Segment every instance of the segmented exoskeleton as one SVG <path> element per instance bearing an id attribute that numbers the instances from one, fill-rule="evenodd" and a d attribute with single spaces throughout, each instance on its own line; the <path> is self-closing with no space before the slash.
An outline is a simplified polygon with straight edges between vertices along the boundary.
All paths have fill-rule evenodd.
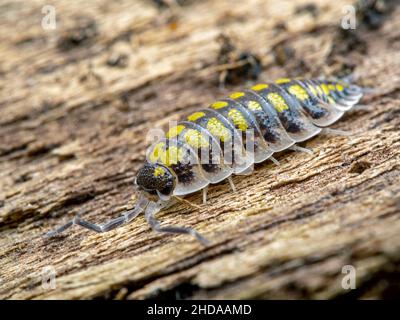
<path id="1" fill-rule="evenodd" d="M 207 240 L 193 229 L 181 227 L 162 227 L 155 218 L 156 213 L 171 203 L 171 197 L 177 198 L 203 189 L 203 199 L 205 203 L 207 186 L 229 178 L 233 174 L 243 174 L 251 166 L 272 157 L 273 153 L 289 148 L 293 148 L 294 144 L 311 138 L 336 121 L 347 111 L 351 109 L 362 97 L 363 91 L 360 87 L 336 81 L 296 79 L 283 78 L 274 82 L 258 84 L 247 90 L 232 93 L 229 97 L 215 102 L 209 107 L 190 114 L 167 132 L 166 136 L 154 143 L 148 150 L 146 164 L 138 171 L 136 182 L 140 195 L 135 208 L 104 224 L 99 225 L 83 220 L 77 216 L 73 220 L 56 230 L 49 232 L 46 236 L 53 236 L 76 224 L 97 232 L 105 232 L 127 223 L 144 211 L 146 219 L 154 230 L 162 232 L 192 234 L 202 243 L 206 244 Z M 233 182 L 229 180 L 233 189 Z"/>

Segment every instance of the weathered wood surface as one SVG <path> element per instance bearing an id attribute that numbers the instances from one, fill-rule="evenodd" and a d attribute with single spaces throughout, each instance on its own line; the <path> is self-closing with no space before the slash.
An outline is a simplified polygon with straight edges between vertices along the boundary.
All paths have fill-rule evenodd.
<path id="1" fill-rule="evenodd" d="M 340 37 L 342 9 L 349 1 L 313 1 L 317 10 L 297 10 L 311 1 L 209 1 L 186 1 L 181 7 L 159 10 L 152 1 L 55 1 L 57 30 L 43 30 L 40 23 L 42 6 L 48 2 L 38 1 L 3 1 L 0 7 L 0 296 L 5 299 L 160 298 L 379 298 L 398 296 L 400 277 L 400 183 L 399 153 L 400 55 L 400 8 L 385 18 L 379 30 L 369 30 L 361 23 L 353 37 Z M 132 183 L 136 171 L 145 158 L 146 131 L 159 127 L 250 83 L 219 89 L 217 60 L 220 44 L 217 39 L 222 33 L 227 34 L 239 49 L 249 51 L 261 57 L 263 69 L 259 81 L 286 76 L 312 76 L 337 74 L 350 66 L 362 84 L 379 90 L 362 100 L 366 107 L 349 113 L 333 127 L 353 131 L 352 137 L 320 136 L 304 144 L 315 154 L 287 152 L 276 155 L 282 165 L 278 167 L 268 162 L 258 165 L 251 176 L 234 178 L 238 193 L 230 193 L 228 184 L 213 186 L 209 192 L 209 204 L 198 211 L 181 203 L 158 214 L 165 223 L 192 226 L 212 240 L 212 246 L 205 248 L 187 236 L 160 235 L 151 231 L 141 215 L 129 225 L 100 236 L 74 226 L 65 236 L 46 241 L 40 236 L 79 213 L 93 221 L 106 221 L 134 203 Z M 41 285 L 41 272 L 45 266 L 52 266 L 57 274 L 55 290 L 45 290 Z M 344 290 L 341 286 L 345 264 L 356 267 L 356 290 Z M 196 194 L 187 199 L 200 204 L 202 195 Z M 290 57 L 277 57 L 279 50 Z"/>

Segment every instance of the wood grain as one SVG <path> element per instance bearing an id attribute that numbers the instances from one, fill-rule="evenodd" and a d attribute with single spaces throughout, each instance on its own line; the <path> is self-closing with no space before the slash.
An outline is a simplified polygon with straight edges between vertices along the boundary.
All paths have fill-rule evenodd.
<path id="1" fill-rule="evenodd" d="M 341 37 L 340 24 L 342 9 L 349 1 L 262 1 L 186 1 L 178 7 L 160 9 L 151 1 L 53 1 L 57 14 L 57 30 L 44 30 L 40 23 L 42 7 L 47 1 L 3 1 L 0 10 L 0 299 L 140 299 L 149 298 L 186 299 L 299 298 L 391 298 L 400 294 L 400 150 L 399 121 L 400 85 L 400 34 L 399 7 L 386 16 L 380 29 L 372 30 L 361 23 L 351 37 Z M 117 216 L 136 201 L 132 186 L 135 173 L 145 158 L 147 130 L 158 128 L 239 88 L 251 86 L 249 81 L 222 89 L 218 87 L 218 37 L 223 33 L 230 37 L 238 50 L 249 51 L 260 57 L 263 68 L 259 82 L 286 76 L 331 76 L 350 68 L 360 84 L 377 89 L 361 101 L 365 106 L 350 112 L 332 127 L 352 131 L 351 137 L 320 135 L 303 145 L 314 150 L 314 155 L 291 152 L 276 154 L 281 166 L 266 162 L 256 166 L 252 176 L 234 176 L 237 192 L 232 194 L 227 183 L 211 186 L 209 193 L 209 204 L 197 210 L 180 203 L 158 214 L 163 223 L 194 227 L 210 239 L 213 245 L 206 248 L 187 236 L 162 235 L 152 232 L 141 216 L 130 224 L 109 233 L 98 235 L 76 227 L 58 239 L 44 240 L 41 235 L 79 213 L 91 221 L 102 222 Z M 341 285 L 345 264 L 356 268 L 356 290 L 344 290 Z M 42 287 L 42 270 L 49 265 L 56 271 L 56 288 L 50 291 Z M 278 46 L 290 49 L 288 59 L 277 59 Z M 298 9 L 311 2 L 316 6 L 316 16 Z M 194 194 L 186 199 L 201 204 L 201 194 Z"/>

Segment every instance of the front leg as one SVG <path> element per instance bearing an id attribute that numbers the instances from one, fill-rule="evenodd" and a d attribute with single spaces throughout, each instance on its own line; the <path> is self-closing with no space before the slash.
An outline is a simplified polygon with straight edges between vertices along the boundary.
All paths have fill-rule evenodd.
<path id="1" fill-rule="evenodd" d="M 47 233 L 46 233 L 45 237 L 49 238 L 57 235 L 61 233 L 70 227 L 74 225 L 78 225 L 89 230 L 99 233 L 107 232 L 117 228 L 122 225 L 127 223 L 131 221 L 147 208 L 148 200 L 144 198 L 141 198 L 136 205 L 134 209 L 127 211 L 117 218 L 111 220 L 103 224 L 97 224 L 81 219 L 79 215 L 75 216 L 72 220 L 60 227 Z"/>
<path id="2" fill-rule="evenodd" d="M 145 216 L 146 220 L 154 231 L 161 232 L 169 233 L 188 234 L 194 236 L 201 244 L 205 246 L 209 245 L 209 241 L 195 230 L 191 228 L 177 226 L 173 226 L 161 227 L 159 221 L 155 218 L 155 214 L 159 212 L 163 207 L 162 203 L 157 203 L 151 202 L 146 209 Z"/>

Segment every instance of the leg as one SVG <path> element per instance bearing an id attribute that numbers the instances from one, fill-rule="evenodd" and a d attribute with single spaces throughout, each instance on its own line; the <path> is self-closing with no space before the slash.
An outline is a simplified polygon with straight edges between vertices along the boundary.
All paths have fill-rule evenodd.
<path id="1" fill-rule="evenodd" d="M 120 226 L 131 221 L 142 212 L 145 208 L 148 202 L 148 200 L 142 197 L 136 205 L 134 209 L 125 212 L 124 214 L 117 218 L 113 219 L 106 223 L 102 224 L 95 224 L 80 218 L 78 214 L 75 218 L 64 225 L 50 232 L 46 233 L 45 237 L 49 238 L 57 235 L 61 233 L 73 225 L 78 225 L 85 228 L 95 232 L 100 233 L 107 232 L 119 227 Z"/>
<path id="2" fill-rule="evenodd" d="M 121 216 L 108 222 L 104 224 L 95 224 L 88 221 L 81 219 L 78 215 L 74 217 L 74 219 L 62 226 L 54 230 L 47 233 L 46 233 L 45 237 L 52 237 L 57 235 L 61 233 L 73 225 L 78 225 L 85 228 L 95 232 L 100 233 L 106 232 L 116 228 L 120 226 L 126 222 L 125 217 L 126 216 Z"/>
<path id="3" fill-rule="evenodd" d="M 233 181 L 231 176 L 230 175 L 227 179 L 233 192 L 236 192 L 236 188 Z"/>
<path id="4" fill-rule="evenodd" d="M 200 209 L 202 208 L 200 206 L 185 199 L 177 196 L 173 196 L 173 198 L 177 199 L 179 201 L 188 205 L 193 208 Z"/>
<path id="5" fill-rule="evenodd" d="M 219 74 L 219 81 L 218 79 L 219 85 L 219 89 L 223 90 L 224 89 L 225 89 L 226 78 L 228 73 L 226 72 L 228 71 L 224 70 Z"/>
<path id="6" fill-rule="evenodd" d="M 366 87 L 362 87 L 364 88 L 361 88 L 363 93 L 368 94 L 384 94 L 384 90 L 380 89 L 382 88 Z"/>
<path id="7" fill-rule="evenodd" d="M 173 226 L 165 227 L 161 227 L 159 221 L 155 219 L 155 214 L 161 210 L 162 206 L 158 203 L 151 202 L 146 209 L 145 216 L 146 220 L 154 231 L 160 232 L 171 233 L 184 234 L 188 234 L 194 236 L 202 245 L 207 246 L 210 242 L 195 230 L 190 228 L 184 227 Z"/>
<path id="8" fill-rule="evenodd" d="M 202 189 L 203 200 L 203 204 L 207 204 L 207 196 L 208 186 L 206 186 L 206 187 Z"/>
<path id="9" fill-rule="evenodd" d="M 292 146 L 288 148 L 294 151 L 297 151 L 307 153 L 311 155 L 313 154 L 313 151 L 310 149 L 301 147 L 297 145 L 292 145 Z"/>
<path id="10" fill-rule="evenodd" d="M 280 166 L 280 162 L 275 158 L 272 156 L 269 157 L 269 158 L 275 165 Z"/>
<path id="11" fill-rule="evenodd" d="M 351 111 L 370 111 L 371 109 L 371 105 L 365 104 L 357 104 L 352 107 Z"/>
<path id="12" fill-rule="evenodd" d="M 322 132 L 323 134 L 332 135 L 348 136 L 352 135 L 352 132 L 348 131 L 346 131 L 338 129 L 327 128 L 323 128 Z"/>

